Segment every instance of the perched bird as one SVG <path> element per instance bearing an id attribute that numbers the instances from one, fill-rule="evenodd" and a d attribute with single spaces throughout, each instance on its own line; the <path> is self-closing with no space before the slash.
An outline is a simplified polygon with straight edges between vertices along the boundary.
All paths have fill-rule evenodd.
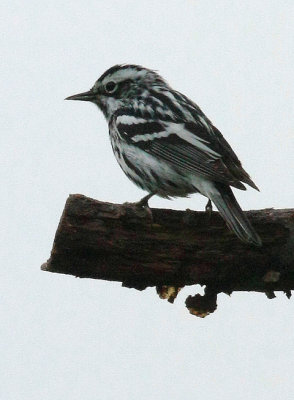
<path id="1" fill-rule="evenodd" d="M 148 206 L 148 200 L 155 194 L 164 198 L 177 197 L 184 197 L 197 191 L 208 198 L 207 209 L 211 208 L 211 201 L 214 203 L 230 229 L 244 242 L 259 246 L 263 243 L 251 225 L 247 217 L 243 212 L 233 194 L 231 186 L 246 191 L 245 183 L 258 190 L 227 141 L 196 104 L 180 92 L 173 90 L 157 72 L 137 65 L 115 65 L 102 74 L 89 91 L 68 97 L 66 100 L 80 100 L 94 102 L 103 113 L 109 125 L 109 135 L 114 154 L 124 173 L 138 186 L 149 193 L 138 203 Z"/>

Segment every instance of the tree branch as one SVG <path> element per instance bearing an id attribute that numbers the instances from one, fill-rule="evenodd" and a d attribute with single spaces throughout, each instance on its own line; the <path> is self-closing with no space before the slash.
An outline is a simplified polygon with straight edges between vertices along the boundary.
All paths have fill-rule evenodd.
<path id="1" fill-rule="evenodd" d="M 216 211 L 210 217 L 206 212 L 178 211 L 161 209 L 142 209 L 133 204 L 110 204 L 91 199 L 81 195 L 71 195 L 68 199 L 57 230 L 50 259 L 41 268 L 46 271 L 73 275 L 83 278 L 91 278 L 122 282 L 124 286 L 136 288 L 141 290 L 149 286 L 157 286 L 158 294 L 172 302 L 182 286 L 198 284 L 206 285 L 205 296 L 196 295 L 185 300 L 189 311 L 197 315 L 204 316 L 215 310 L 217 293 L 224 292 L 229 294 L 233 291 L 261 291 L 273 298 L 273 291 L 284 291 L 289 297 L 294 285 L 294 209 L 279 210 L 269 209 L 246 212 L 263 241 L 263 246 L 259 248 L 242 243 L 230 232 Z"/>

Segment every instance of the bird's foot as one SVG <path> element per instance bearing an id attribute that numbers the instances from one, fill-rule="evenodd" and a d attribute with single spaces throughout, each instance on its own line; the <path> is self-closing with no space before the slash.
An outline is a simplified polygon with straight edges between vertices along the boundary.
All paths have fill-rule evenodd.
<path id="1" fill-rule="evenodd" d="M 213 209 L 211 200 L 209 199 L 205 207 L 205 211 L 207 212 L 209 217 L 211 216 Z"/>
<path id="2" fill-rule="evenodd" d="M 151 193 L 145 196 L 139 201 L 135 203 L 134 204 L 139 207 L 144 208 L 150 208 L 148 203 L 149 199 L 156 193 Z"/>
<path id="3" fill-rule="evenodd" d="M 152 212 L 149 206 L 148 202 L 149 200 L 155 193 L 150 193 L 142 198 L 140 201 L 131 203 L 123 203 L 127 206 L 132 208 L 135 212 L 137 216 L 146 217 L 152 222 L 153 221 L 153 217 Z"/>

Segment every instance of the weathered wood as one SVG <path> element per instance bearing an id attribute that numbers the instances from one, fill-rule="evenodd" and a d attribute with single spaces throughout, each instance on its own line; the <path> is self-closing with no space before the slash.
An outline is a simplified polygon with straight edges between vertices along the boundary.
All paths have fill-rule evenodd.
<path id="1" fill-rule="evenodd" d="M 270 296 L 273 291 L 283 290 L 289 295 L 290 290 L 294 289 L 294 209 L 275 210 L 269 209 L 246 212 L 263 241 L 263 246 L 259 248 L 244 244 L 229 231 L 221 217 L 214 211 L 210 217 L 206 212 L 178 211 L 166 209 L 152 209 L 152 217 L 149 209 L 141 209 L 132 204 L 110 204 L 91 199 L 81 195 L 71 195 L 68 199 L 57 230 L 50 259 L 41 268 L 47 271 L 68 274 L 83 278 L 90 278 L 119 281 L 125 286 L 143 289 L 149 286 L 157 286 L 160 294 L 163 285 L 168 285 L 176 288 L 196 284 L 206 285 L 207 289 L 206 295 L 212 309 L 211 300 L 216 293 L 238 291 L 264 291 Z M 188 297 L 187 306 L 193 313 L 193 298 L 196 309 L 200 299 Z M 201 308 L 205 301 L 201 298 Z"/>

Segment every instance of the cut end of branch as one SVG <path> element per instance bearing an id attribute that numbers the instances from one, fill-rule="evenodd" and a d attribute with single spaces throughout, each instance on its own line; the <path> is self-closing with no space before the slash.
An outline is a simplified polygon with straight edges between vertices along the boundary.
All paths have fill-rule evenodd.
<path id="1" fill-rule="evenodd" d="M 50 267 L 48 263 L 49 262 L 46 262 L 42 264 L 40 268 L 42 271 L 49 271 L 50 273 Z"/>

